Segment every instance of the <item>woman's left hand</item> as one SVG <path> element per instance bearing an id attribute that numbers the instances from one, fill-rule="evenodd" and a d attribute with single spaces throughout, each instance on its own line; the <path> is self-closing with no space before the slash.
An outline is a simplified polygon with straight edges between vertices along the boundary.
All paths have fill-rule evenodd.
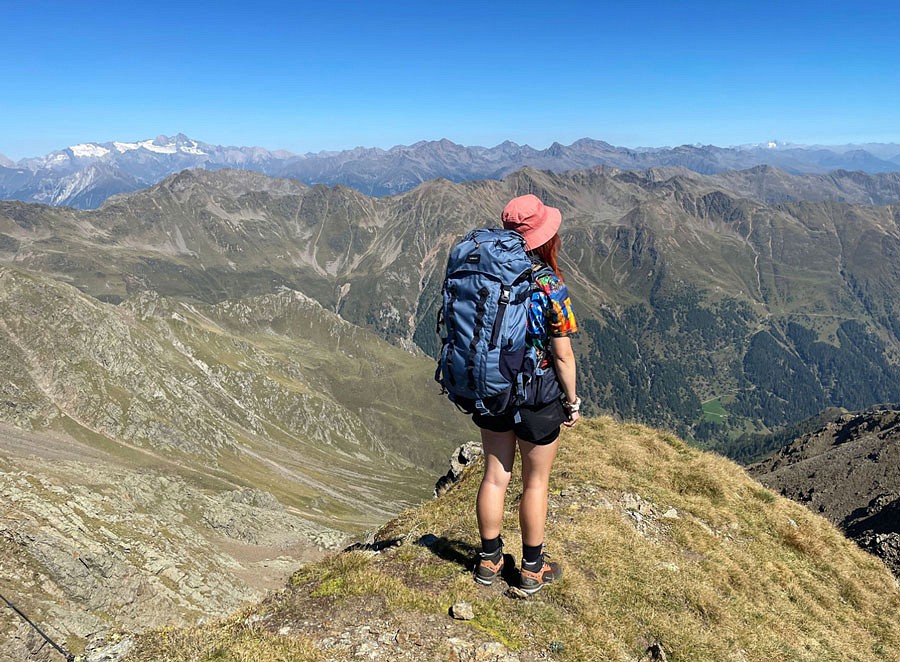
<path id="1" fill-rule="evenodd" d="M 579 420 L 580 416 L 579 412 L 572 412 L 569 419 L 563 423 L 564 426 L 570 428 L 574 426 L 578 420 Z"/>

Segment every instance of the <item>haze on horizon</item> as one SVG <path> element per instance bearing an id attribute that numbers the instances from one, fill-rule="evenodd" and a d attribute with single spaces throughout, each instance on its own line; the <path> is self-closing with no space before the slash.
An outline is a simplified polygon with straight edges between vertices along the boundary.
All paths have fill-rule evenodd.
<path id="1" fill-rule="evenodd" d="M 189 7 L 169 2 L 114 8 L 41 1 L 5 7 L 5 59 L 0 68 L 7 92 L 0 104 L 0 152 L 15 160 L 84 142 L 130 141 L 180 132 L 214 144 L 259 146 L 301 153 L 366 146 L 388 147 L 445 137 L 464 145 L 493 146 L 507 139 L 539 148 L 589 137 L 628 147 L 703 143 L 727 146 L 776 140 L 802 144 L 900 142 L 895 108 L 900 104 L 900 75 L 894 43 L 900 23 L 900 9 L 893 2 L 868 2 L 865 13 L 854 7 L 807 2 L 730 5 L 696 0 L 678 4 L 657 2 L 635 7 L 525 2 L 459 3 L 442 8 L 403 1 L 382 9 L 363 2 L 336 2 L 314 8 L 285 2 Z"/>

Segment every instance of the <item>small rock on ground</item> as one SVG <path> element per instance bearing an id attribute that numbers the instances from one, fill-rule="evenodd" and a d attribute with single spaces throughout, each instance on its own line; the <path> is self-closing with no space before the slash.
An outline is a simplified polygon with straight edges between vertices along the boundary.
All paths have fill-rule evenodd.
<path id="1" fill-rule="evenodd" d="M 451 608 L 451 616 L 456 619 L 461 620 L 470 620 L 474 619 L 474 611 L 472 605 L 463 601 L 461 601 L 454 604 Z"/>

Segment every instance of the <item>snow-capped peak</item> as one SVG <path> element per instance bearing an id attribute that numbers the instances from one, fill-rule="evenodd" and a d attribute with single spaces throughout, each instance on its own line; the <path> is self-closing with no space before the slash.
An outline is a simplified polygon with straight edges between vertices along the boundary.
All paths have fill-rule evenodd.
<path id="1" fill-rule="evenodd" d="M 115 150 L 120 153 L 124 153 L 131 150 L 138 149 L 141 145 L 138 143 L 133 143 L 119 142 L 112 142 Z"/>
<path id="2" fill-rule="evenodd" d="M 99 158 L 104 156 L 110 152 L 110 150 L 100 145 L 93 143 L 84 143 L 82 144 L 74 145 L 69 147 L 74 156 L 81 158 Z"/>
<path id="3" fill-rule="evenodd" d="M 206 155 L 206 152 L 200 149 L 199 145 L 196 141 L 185 138 L 171 139 L 164 136 L 161 136 L 155 139 L 149 139 L 136 142 L 116 142 L 112 143 L 115 150 L 120 153 L 140 149 L 144 149 L 148 151 L 160 154 L 171 154 L 182 153 L 194 155 Z"/>
<path id="4" fill-rule="evenodd" d="M 179 144 L 178 147 L 179 151 L 190 154 L 197 155 L 205 155 L 206 153 L 200 149 L 198 143 L 192 140 L 186 140 Z"/>
<path id="5" fill-rule="evenodd" d="M 177 145 L 173 142 L 157 142 L 157 140 L 152 140 L 148 139 L 138 143 L 139 147 L 155 153 L 168 154 L 173 154 L 177 152 Z"/>

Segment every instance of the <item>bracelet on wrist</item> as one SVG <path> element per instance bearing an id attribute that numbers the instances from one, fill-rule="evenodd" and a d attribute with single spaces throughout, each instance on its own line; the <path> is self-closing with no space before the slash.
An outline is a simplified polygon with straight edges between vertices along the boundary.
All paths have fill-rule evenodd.
<path id="1" fill-rule="evenodd" d="M 574 403 L 568 401 L 568 400 L 564 394 L 562 398 L 564 408 L 570 413 L 575 413 L 580 411 L 580 407 L 582 403 L 582 399 L 576 395 L 576 399 Z"/>

